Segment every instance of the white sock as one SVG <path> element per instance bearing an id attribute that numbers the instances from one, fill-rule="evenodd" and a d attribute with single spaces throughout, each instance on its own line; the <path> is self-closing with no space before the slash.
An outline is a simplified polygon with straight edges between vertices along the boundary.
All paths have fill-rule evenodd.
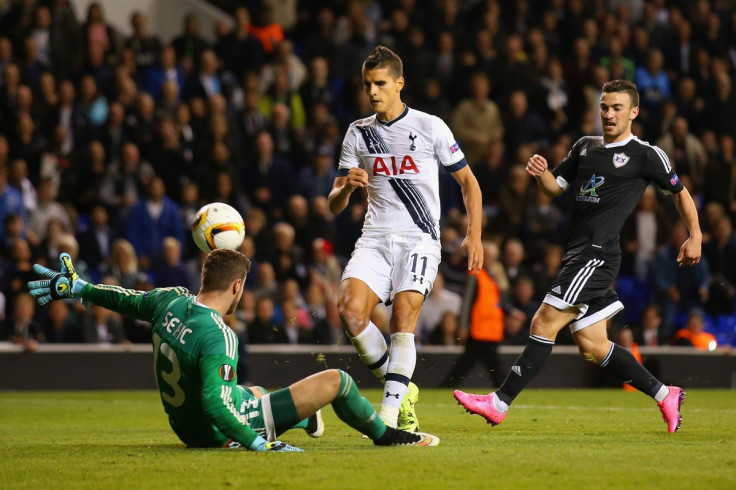
<path id="1" fill-rule="evenodd" d="M 660 403 L 666 398 L 669 393 L 669 389 L 666 385 L 662 384 L 662 385 L 656 394 L 655 393 L 654 399 L 659 403 Z"/>
<path id="2" fill-rule="evenodd" d="M 491 398 L 492 404 L 495 410 L 501 413 L 503 413 L 507 411 L 509 407 L 509 405 L 498 397 L 495 392 L 491 394 Z"/>
<path id="3" fill-rule="evenodd" d="M 382 406 L 379 415 L 386 424 L 392 427 L 396 427 L 400 406 L 408 391 L 408 384 L 412 376 L 416 363 L 416 349 L 414 339 L 414 334 L 399 332 L 391 335 L 391 345 Z"/>
<path id="4" fill-rule="evenodd" d="M 386 374 L 389 363 L 388 350 L 385 338 L 379 329 L 374 323 L 369 321 L 368 325 L 358 336 L 349 338 L 356 349 L 362 362 L 368 366 L 371 371 L 378 379 L 383 381 Z"/>

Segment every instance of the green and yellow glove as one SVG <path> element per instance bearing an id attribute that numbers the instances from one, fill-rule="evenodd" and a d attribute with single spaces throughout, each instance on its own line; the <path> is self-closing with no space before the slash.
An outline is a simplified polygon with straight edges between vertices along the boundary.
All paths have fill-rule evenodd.
<path id="1" fill-rule="evenodd" d="M 36 281 L 32 281 L 27 284 L 30 294 L 41 306 L 53 300 L 65 299 L 78 297 L 87 282 L 79 278 L 79 277 L 73 266 L 70 255 L 66 253 L 62 253 L 59 258 L 61 265 L 61 271 L 55 271 L 38 264 L 34 264 L 33 268 L 34 272 L 49 279 Z"/>

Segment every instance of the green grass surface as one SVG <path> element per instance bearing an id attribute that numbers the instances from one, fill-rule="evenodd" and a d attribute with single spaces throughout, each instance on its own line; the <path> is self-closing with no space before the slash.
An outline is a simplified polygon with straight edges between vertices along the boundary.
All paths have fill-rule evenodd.
<path id="1" fill-rule="evenodd" d="M 678 433 L 669 435 L 654 402 L 644 395 L 616 390 L 527 390 L 519 397 L 503 424 L 491 429 L 479 416 L 471 416 L 455 403 L 449 390 L 423 390 L 417 407 L 422 429 L 439 435 L 442 440 L 438 448 L 377 448 L 338 420 L 329 406 L 325 411 L 326 430 L 322 439 L 310 439 L 300 430 L 287 432 L 281 439 L 303 448 L 305 453 L 253 453 L 240 450 L 186 450 L 169 428 L 156 392 L 34 392 L 0 393 L 0 489 L 27 488 L 291 488 L 383 488 L 389 489 L 457 488 L 528 489 L 555 488 L 643 488 L 736 489 L 736 390 L 690 390 L 683 408 L 684 426 Z M 377 390 L 363 390 L 371 401 L 381 396 Z"/>

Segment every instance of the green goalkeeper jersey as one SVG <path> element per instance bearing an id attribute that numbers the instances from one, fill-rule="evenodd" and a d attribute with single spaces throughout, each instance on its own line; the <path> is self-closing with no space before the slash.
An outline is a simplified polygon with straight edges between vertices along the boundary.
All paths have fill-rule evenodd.
<path id="1" fill-rule="evenodd" d="M 245 400 L 237 386 L 236 368 L 238 359 L 238 340 L 234 332 L 227 326 L 218 312 L 196 301 L 194 296 L 185 288 L 160 288 L 144 292 L 113 286 L 87 284 L 81 294 L 82 298 L 95 304 L 151 323 L 154 358 L 154 371 L 162 402 L 173 430 L 186 445 L 199 447 L 250 446 L 258 435 L 248 424 L 248 408 L 242 404 L 255 403 L 255 400 Z"/>

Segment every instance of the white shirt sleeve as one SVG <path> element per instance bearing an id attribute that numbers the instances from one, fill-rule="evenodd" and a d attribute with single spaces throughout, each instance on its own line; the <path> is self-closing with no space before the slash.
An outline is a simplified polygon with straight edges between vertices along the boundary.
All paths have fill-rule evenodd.
<path id="1" fill-rule="evenodd" d="M 434 149 L 441 163 L 445 166 L 452 166 L 465 158 L 464 154 L 447 124 L 436 116 L 432 116 L 433 141 Z"/>
<path id="2" fill-rule="evenodd" d="M 358 167 L 361 162 L 358 152 L 358 131 L 354 125 L 351 125 L 347 131 L 343 141 L 339 162 L 338 169 L 347 171 L 351 168 Z"/>

